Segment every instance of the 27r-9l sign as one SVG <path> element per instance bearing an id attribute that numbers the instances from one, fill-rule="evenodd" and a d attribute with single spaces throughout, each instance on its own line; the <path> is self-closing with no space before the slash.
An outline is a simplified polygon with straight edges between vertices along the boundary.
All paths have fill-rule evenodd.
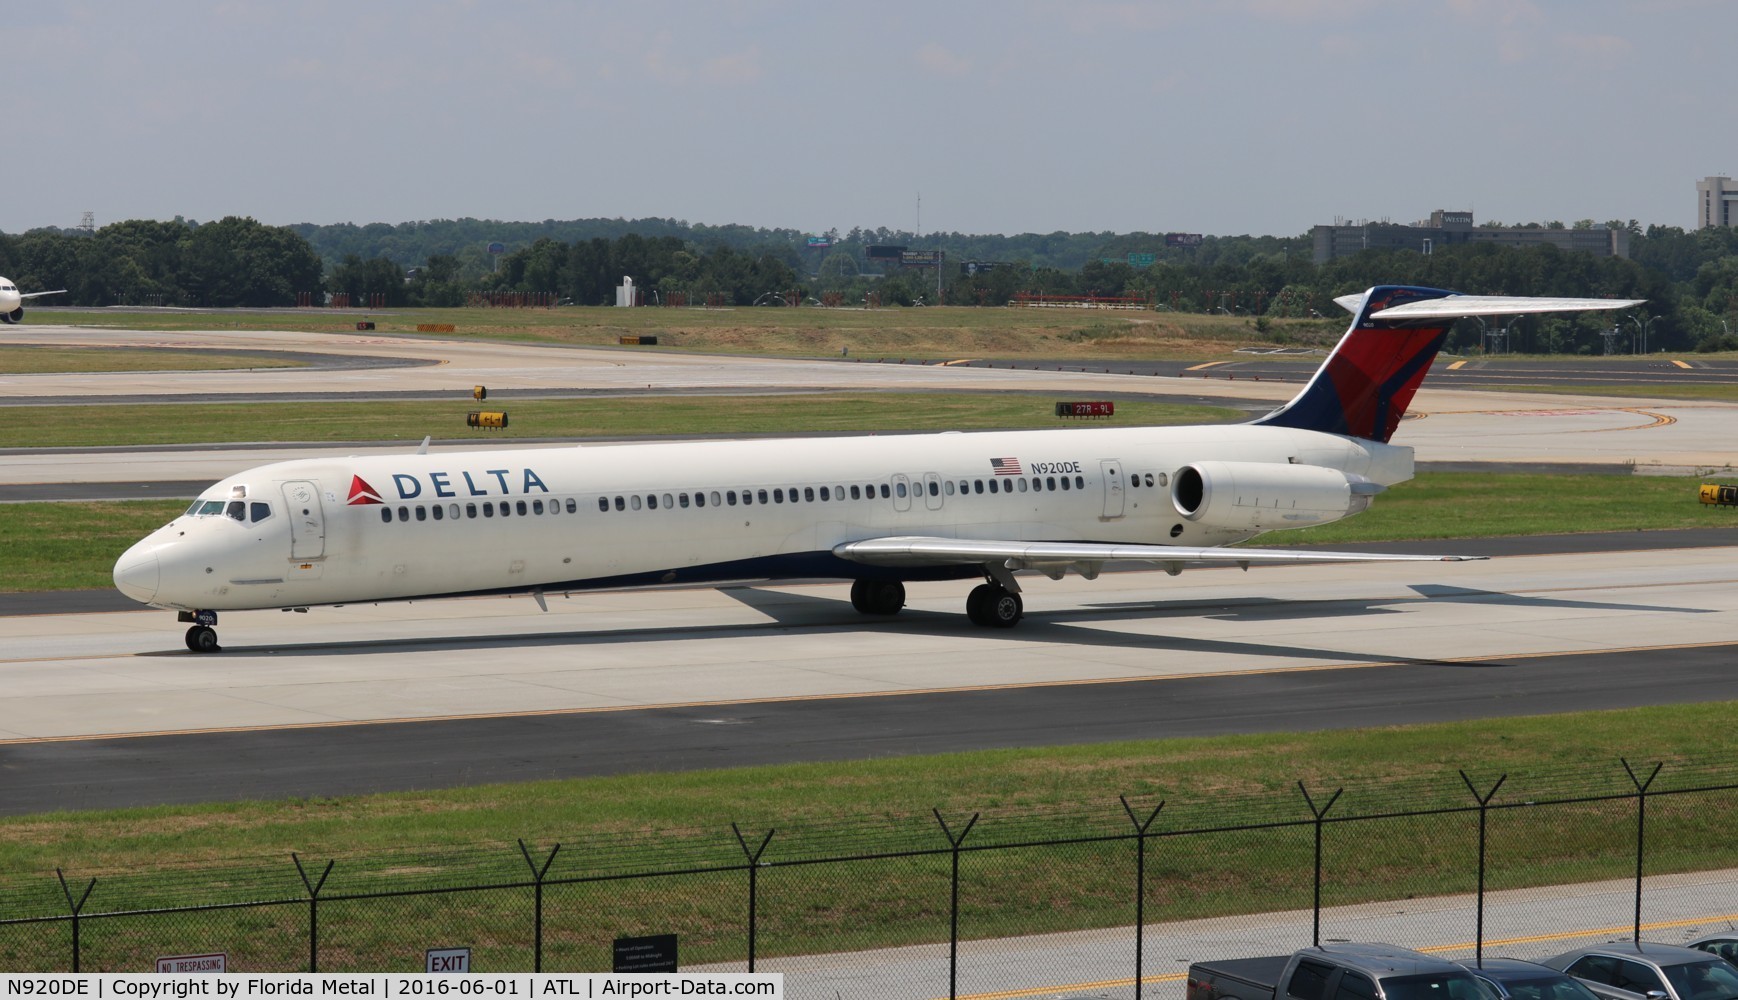
<path id="1" fill-rule="evenodd" d="M 1107 418 L 1114 415 L 1114 401 L 1091 401 L 1069 402 L 1064 401 L 1055 403 L 1055 414 L 1059 417 L 1102 417 Z"/>

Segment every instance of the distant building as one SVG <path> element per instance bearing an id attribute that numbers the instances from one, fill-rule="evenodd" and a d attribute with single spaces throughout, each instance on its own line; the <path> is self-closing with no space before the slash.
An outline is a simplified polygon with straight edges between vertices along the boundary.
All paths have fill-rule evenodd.
<path id="1" fill-rule="evenodd" d="M 1730 226 L 1738 224 L 1738 188 L 1728 176 L 1710 176 L 1697 183 L 1697 229 L 1718 226 Z"/>
<path id="2" fill-rule="evenodd" d="M 1550 244 L 1561 249 L 1628 258 L 1629 231 L 1597 225 L 1591 229 L 1556 229 L 1521 227 L 1479 227 L 1474 224 L 1472 212 L 1436 210 L 1428 220 L 1409 225 L 1378 222 L 1342 223 L 1313 227 L 1313 260 L 1319 264 L 1368 249 L 1410 249 L 1427 255 L 1439 247 L 1477 243 L 1521 247 Z"/>

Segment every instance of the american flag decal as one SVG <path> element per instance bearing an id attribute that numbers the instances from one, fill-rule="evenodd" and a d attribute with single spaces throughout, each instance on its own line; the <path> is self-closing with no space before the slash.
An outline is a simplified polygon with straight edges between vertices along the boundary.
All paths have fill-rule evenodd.
<path id="1" fill-rule="evenodd" d="M 1023 474 L 1020 463 L 1017 458 L 1009 457 L 989 459 L 995 475 L 1009 475 L 1018 476 Z"/>

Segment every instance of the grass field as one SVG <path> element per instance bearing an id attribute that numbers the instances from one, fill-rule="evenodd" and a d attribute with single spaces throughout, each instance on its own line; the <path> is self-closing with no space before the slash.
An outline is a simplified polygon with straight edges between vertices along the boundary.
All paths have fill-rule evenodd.
<path id="1" fill-rule="evenodd" d="M 9 345 L 0 347 L 0 374 L 46 374 L 79 372 L 190 371 L 305 367 L 305 363 L 289 358 L 260 355 L 230 355 L 206 351 L 181 351 L 162 349 L 57 348 Z"/>
<path id="2" fill-rule="evenodd" d="M 788 395 L 585 398 L 555 400 L 429 401 L 301 403 L 167 403 L 30 407 L 30 420 L 0 424 L 0 447 L 57 447 L 248 442 L 419 441 L 427 434 L 443 440 L 495 441 L 504 438 L 583 438 L 646 435 L 951 430 L 1103 427 L 1101 422 L 1062 420 L 1053 415 L 1054 394 L 953 394 L 833 393 Z M 1118 402 L 1118 420 L 1129 425 L 1170 425 L 1234 421 L 1245 415 L 1235 409 L 1138 401 Z M 494 431 L 467 428 L 466 413 L 478 409 L 500 409 L 509 413 L 509 427 Z"/>
<path id="3" fill-rule="evenodd" d="M 951 307 L 874 309 L 772 308 L 699 309 L 564 307 L 555 309 L 453 309 L 334 314 L 320 310 L 181 312 L 32 309 L 31 323 L 169 331 L 288 329 L 353 334 L 357 319 L 374 320 L 380 333 L 415 333 L 419 324 L 453 324 L 458 332 L 445 336 L 587 345 L 614 345 L 623 336 L 658 335 L 660 349 L 809 357 L 876 356 L 946 359 L 973 357 L 1024 358 L 1187 358 L 1224 356 L 1242 346 L 1286 344 L 1331 347 L 1344 328 L 1339 319 L 1275 321 L 1265 334 L 1248 318 L 1150 311 L 1134 313 L 1078 310 Z"/>

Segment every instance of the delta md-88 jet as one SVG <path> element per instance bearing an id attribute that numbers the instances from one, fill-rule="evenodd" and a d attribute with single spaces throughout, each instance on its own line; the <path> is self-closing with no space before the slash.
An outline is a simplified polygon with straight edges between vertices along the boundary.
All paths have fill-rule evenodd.
<path id="1" fill-rule="evenodd" d="M 1363 511 L 1382 490 L 1413 476 L 1412 449 L 1388 443 L 1456 318 L 1631 307 L 1639 301 L 1465 296 L 1427 287 L 1381 286 L 1339 301 L 1355 315 L 1345 336 L 1295 399 L 1249 424 L 1163 428 L 1083 429 L 734 441 L 704 441 L 425 454 L 295 460 L 253 468 L 211 486 L 182 515 L 131 547 L 115 564 L 115 585 L 136 601 L 179 612 L 189 650 L 216 651 L 216 613 L 474 595 L 531 594 L 605 588 L 800 578 L 849 579 L 853 606 L 865 615 L 894 615 L 905 605 L 905 582 L 979 578 L 965 609 L 975 625 L 1010 628 L 1023 617 L 1019 569 L 1059 579 L 1070 570 L 1093 579 L 1109 561 L 1145 561 L 1175 574 L 1187 565 L 1433 559 L 1441 557 L 1231 547 L 1269 530 L 1326 523 Z"/>

